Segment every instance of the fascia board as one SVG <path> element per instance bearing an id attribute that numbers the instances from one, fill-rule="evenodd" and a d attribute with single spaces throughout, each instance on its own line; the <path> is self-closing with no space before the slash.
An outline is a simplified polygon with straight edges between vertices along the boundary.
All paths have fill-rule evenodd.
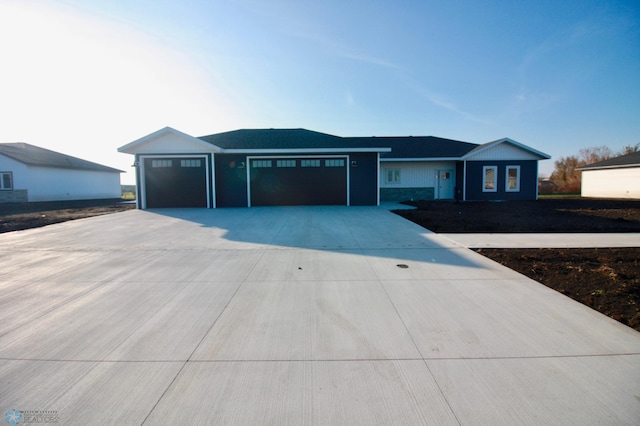
<path id="1" fill-rule="evenodd" d="M 374 152 L 391 152 L 391 148 L 303 148 L 305 149 L 300 148 L 296 149 L 222 149 L 221 153 L 226 154 L 280 154 L 284 155 L 291 154 L 324 153 L 352 153 L 359 152 L 357 153 Z"/>
<path id="2" fill-rule="evenodd" d="M 576 168 L 577 171 L 582 171 L 599 170 L 610 169 L 631 168 L 640 168 L 640 164 L 636 163 L 637 164 L 616 165 L 604 166 L 588 167 Z"/>
<path id="3" fill-rule="evenodd" d="M 424 158 L 381 158 L 380 161 L 383 162 L 431 162 L 454 161 L 460 161 L 462 157 L 428 157 Z"/>

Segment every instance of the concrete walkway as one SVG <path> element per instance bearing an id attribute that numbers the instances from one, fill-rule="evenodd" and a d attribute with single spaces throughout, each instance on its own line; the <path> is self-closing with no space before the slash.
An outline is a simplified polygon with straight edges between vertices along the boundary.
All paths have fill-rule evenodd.
<path id="1" fill-rule="evenodd" d="M 379 207 L 285 207 L 240 209 L 131 211 L 0 235 L 0 415 L 15 409 L 33 421 L 34 416 L 56 415 L 59 424 L 238 424 L 335 424 L 534 425 L 637 424 L 640 417 L 640 334 L 448 239 L 429 232 Z"/>
<path id="2" fill-rule="evenodd" d="M 556 233 L 552 234 L 536 233 L 521 234 L 517 233 L 492 233 L 486 234 L 479 233 L 475 234 L 438 234 L 467 248 L 609 248 L 640 247 L 640 233 Z"/>

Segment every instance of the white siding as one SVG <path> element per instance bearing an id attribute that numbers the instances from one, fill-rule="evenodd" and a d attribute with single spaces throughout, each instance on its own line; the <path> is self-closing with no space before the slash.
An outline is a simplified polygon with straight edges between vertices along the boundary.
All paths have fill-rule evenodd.
<path id="1" fill-rule="evenodd" d="M 640 167 L 634 167 L 632 168 L 609 169 L 595 170 L 586 170 L 582 172 L 582 197 L 622 198 L 640 199 Z"/>
<path id="2" fill-rule="evenodd" d="M 465 159 L 472 161 L 477 161 L 490 160 L 494 161 L 505 160 L 538 160 L 540 158 L 531 153 L 521 149 L 507 142 L 503 142 L 469 157 Z"/>
<path id="3" fill-rule="evenodd" d="M 455 162 L 381 162 L 380 184 L 381 188 L 413 188 L 436 187 L 437 174 L 439 170 L 451 170 L 453 176 L 455 176 Z M 400 170 L 400 183 L 386 183 L 387 170 Z"/>
<path id="4" fill-rule="evenodd" d="M 168 133 L 154 138 L 136 149 L 136 153 L 145 154 L 176 153 L 176 154 L 185 153 L 197 153 L 214 152 L 214 146 L 208 149 L 205 142 L 199 143 L 189 138 L 172 133 Z"/>
<path id="5" fill-rule="evenodd" d="M 77 200 L 88 199 L 121 198 L 120 179 L 120 174 L 108 172 L 65 169 L 40 167 L 28 166 L 28 196 L 30 202 L 43 201 Z"/>
<path id="6" fill-rule="evenodd" d="M 12 172 L 13 176 L 13 189 L 18 190 L 23 190 L 28 189 L 27 185 L 28 185 L 27 165 L 0 154 L 0 172 Z"/>

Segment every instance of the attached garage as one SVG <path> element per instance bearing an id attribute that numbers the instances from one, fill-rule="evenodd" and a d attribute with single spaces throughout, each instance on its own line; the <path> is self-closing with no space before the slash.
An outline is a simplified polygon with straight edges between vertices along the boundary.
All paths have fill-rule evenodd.
<path id="1" fill-rule="evenodd" d="M 299 158 L 287 157 L 273 158 L 249 157 L 250 206 L 285 205 L 348 205 L 348 180 L 347 157 L 307 157 Z"/>

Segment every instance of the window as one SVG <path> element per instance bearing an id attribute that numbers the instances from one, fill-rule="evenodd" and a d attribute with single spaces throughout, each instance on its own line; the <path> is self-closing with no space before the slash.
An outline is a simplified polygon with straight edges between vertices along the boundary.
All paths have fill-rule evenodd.
<path id="1" fill-rule="evenodd" d="M 506 166 L 506 177 L 505 190 L 508 192 L 520 192 L 520 166 Z"/>
<path id="2" fill-rule="evenodd" d="M 301 167 L 320 167 L 320 160 L 301 160 Z"/>
<path id="3" fill-rule="evenodd" d="M 0 172 L 0 190 L 9 190 L 13 189 L 12 172 Z"/>
<path id="4" fill-rule="evenodd" d="M 295 168 L 296 166 L 296 160 L 277 160 L 277 167 L 286 168 Z"/>
<path id="5" fill-rule="evenodd" d="M 186 168 L 190 167 L 195 168 L 200 168 L 201 166 L 201 160 L 199 159 L 187 159 L 185 160 L 181 160 L 181 167 L 185 167 Z"/>
<path id="6" fill-rule="evenodd" d="M 497 192 L 497 166 L 483 166 L 483 192 Z"/>
<path id="7" fill-rule="evenodd" d="M 325 167 L 344 167 L 345 163 L 345 160 L 343 159 L 328 159 L 326 160 L 325 161 Z"/>
<path id="8" fill-rule="evenodd" d="M 396 169 L 392 170 L 386 170 L 386 183 L 391 184 L 396 184 L 400 183 L 400 171 L 399 169 Z"/>
<path id="9" fill-rule="evenodd" d="M 272 160 L 253 160 L 252 163 L 252 167 L 255 168 L 271 168 L 272 166 Z"/>
<path id="10" fill-rule="evenodd" d="M 168 168 L 172 167 L 172 160 L 157 159 L 153 159 L 152 162 L 152 167 L 155 168 Z"/>

